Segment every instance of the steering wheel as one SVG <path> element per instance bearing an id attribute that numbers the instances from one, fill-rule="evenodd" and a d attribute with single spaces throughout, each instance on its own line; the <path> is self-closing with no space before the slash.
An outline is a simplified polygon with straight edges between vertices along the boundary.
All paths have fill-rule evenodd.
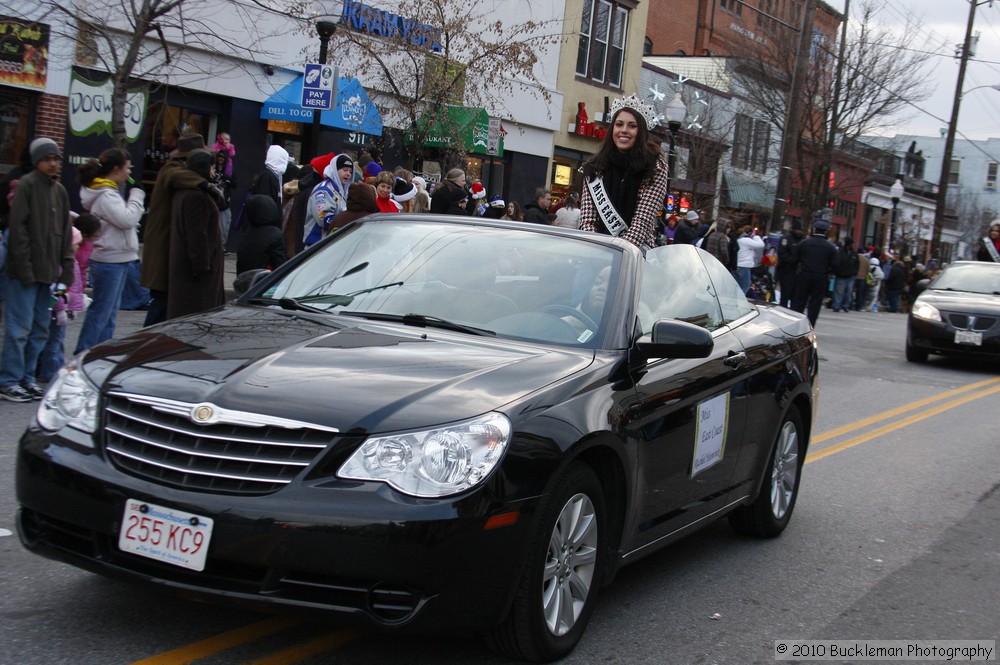
<path id="1" fill-rule="evenodd" d="M 551 304 L 538 308 L 537 312 L 550 313 L 560 315 L 567 315 L 572 317 L 583 324 L 589 329 L 596 332 L 599 327 L 593 320 L 581 311 L 575 308 L 558 304 Z"/>

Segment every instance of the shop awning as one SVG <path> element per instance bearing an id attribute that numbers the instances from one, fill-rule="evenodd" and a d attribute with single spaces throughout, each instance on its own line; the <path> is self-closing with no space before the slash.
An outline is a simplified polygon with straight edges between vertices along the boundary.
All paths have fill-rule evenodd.
<path id="1" fill-rule="evenodd" d="M 723 173 L 722 204 L 727 207 L 732 208 L 751 209 L 765 211 L 772 211 L 775 198 L 775 184 L 727 171 Z"/>
<path id="2" fill-rule="evenodd" d="M 461 138 L 467 153 L 488 154 L 490 123 L 490 116 L 483 108 L 475 107 L 448 106 L 443 118 L 439 118 L 432 126 L 424 143 L 424 147 L 445 147 L 451 144 L 453 137 Z M 506 133 L 501 126 L 497 156 L 503 156 L 503 137 Z"/>
<path id="3" fill-rule="evenodd" d="M 322 125 L 348 131 L 378 136 L 382 135 L 382 118 L 377 108 L 357 79 L 348 77 L 341 77 L 338 81 L 336 105 L 334 109 L 329 111 L 322 111 L 320 121 Z M 313 118 L 313 110 L 301 107 L 303 77 L 300 75 L 269 97 L 263 104 L 260 114 L 260 118 L 307 123 L 311 123 Z"/>

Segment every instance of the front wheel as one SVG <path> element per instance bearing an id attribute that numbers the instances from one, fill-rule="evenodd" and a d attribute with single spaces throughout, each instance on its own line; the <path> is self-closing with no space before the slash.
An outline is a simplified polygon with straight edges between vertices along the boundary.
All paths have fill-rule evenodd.
<path id="1" fill-rule="evenodd" d="M 786 414 L 779 429 L 769 462 L 768 472 L 757 498 L 750 504 L 741 506 L 730 514 L 729 521 L 734 530 L 742 534 L 768 538 L 778 536 L 786 527 L 791 517 L 798 494 L 805 447 L 805 435 L 799 411 L 793 407 Z"/>
<path id="2" fill-rule="evenodd" d="M 926 363 L 929 355 L 927 351 L 913 346 L 907 343 L 906 348 L 906 357 L 907 361 L 917 363 Z"/>
<path id="3" fill-rule="evenodd" d="M 488 647 L 507 656 L 539 662 L 547 662 L 561 658 L 572 651 L 581 638 L 594 607 L 604 572 L 605 504 L 602 486 L 593 471 L 582 463 L 568 469 L 559 481 L 541 514 L 540 525 L 529 546 L 527 563 L 510 613 L 504 622 L 484 635 Z"/>

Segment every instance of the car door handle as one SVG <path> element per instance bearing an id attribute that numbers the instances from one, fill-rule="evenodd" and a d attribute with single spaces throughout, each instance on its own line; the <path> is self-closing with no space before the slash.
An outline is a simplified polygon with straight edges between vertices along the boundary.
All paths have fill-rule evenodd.
<path id="1" fill-rule="evenodd" d="M 724 361 L 725 365 L 731 368 L 737 368 L 745 362 L 747 358 L 746 354 L 743 352 L 736 353 L 730 352 L 728 356 Z"/>

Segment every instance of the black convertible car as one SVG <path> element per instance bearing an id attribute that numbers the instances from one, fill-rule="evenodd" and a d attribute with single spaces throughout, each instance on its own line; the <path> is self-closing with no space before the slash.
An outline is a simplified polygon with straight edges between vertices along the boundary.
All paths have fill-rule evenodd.
<path id="1" fill-rule="evenodd" d="M 472 218 L 402 215 L 373 215 L 345 228 L 251 285 L 238 300 L 214 311 L 177 319 L 98 346 L 66 367 L 50 387 L 19 446 L 17 461 L 18 533 L 27 549 L 97 572 L 259 608 L 318 611 L 379 627 L 480 632 L 491 647 L 519 658 L 549 661 L 571 652 L 584 630 L 599 593 L 621 567 L 724 515 L 738 532 L 771 538 L 783 531 L 792 515 L 818 395 L 816 339 L 804 316 L 776 306 L 749 302 L 722 264 L 695 246 L 668 246 L 644 251 L 616 238 L 572 230 Z"/>

